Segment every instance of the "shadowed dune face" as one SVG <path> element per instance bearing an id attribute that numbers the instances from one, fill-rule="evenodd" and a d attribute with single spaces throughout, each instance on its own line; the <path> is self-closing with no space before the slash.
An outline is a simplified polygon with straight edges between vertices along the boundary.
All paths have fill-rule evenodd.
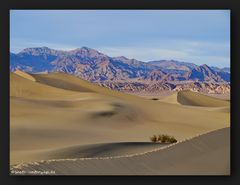
<path id="1" fill-rule="evenodd" d="M 74 91 L 69 91 L 69 92 L 62 89 L 58 89 L 54 87 L 44 85 L 40 83 L 35 82 L 28 79 L 21 75 L 21 77 L 19 74 L 11 73 L 10 76 L 10 96 L 28 98 L 48 98 L 67 97 L 72 96 L 77 93 L 72 92 Z"/>
<path id="2" fill-rule="evenodd" d="M 198 106 L 209 107 L 220 107 L 229 106 L 229 102 L 224 100 L 216 99 L 218 98 L 211 97 L 201 94 L 189 91 L 180 91 L 182 92 L 178 92 L 177 98 L 178 102 L 184 105 Z"/>
<path id="3" fill-rule="evenodd" d="M 230 175 L 230 128 L 225 128 L 208 133 L 174 145 L 170 145 L 169 147 L 164 149 L 160 148 L 153 151 L 152 152 L 140 153 L 128 156 L 123 156 L 119 158 L 106 158 L 100 159 L 96 158 L 90 159 L 72 159 L 43 161 L 38 163 L 31 163 L 12 167 L 12 170 L 24 170 L 27 172 L 30 170 L 40 170 L 55 171 L 55 175 L 133 175 Z"/>
<path id="4" fill-rule="evenodd" d="M 165 144 L 146 142 L 122 142 L 118 143 L 103 143 L 97 144 L 81 145 L 71 146 L 63 148 L 52 149 L 37 151 L 39 150 L 26 152 L 17 152 L 16 156 L 17 155 L 22 155 L 29 156 L 34 161 L 46 160 L 63 159 L 87 158 L 106 157 L 122 156 L 127 155 L 132 155 L 136 153 L 140 153 L 159 148 L 163 147 L 168 145 L 169 144 Z"/>
<path id="5" fill-rule="evenodd" d="M 22 71 L 18 70 L 16 70 L 15 73 L 16 74 L 23 77 L 24 78 L 25 78 L 32 81 L 36 81 L 36 79 L 31 75 Z M 12 77 L 12 74 L 11 75 Z"/>
<path id="6" fill-rule="evenodd" d="M 73 76 L 67 75 L 63 73 L 59 74 L 60 73 L 53 73 L 51 74 L 32 74 L 36 80 L 37 81 L 44 84 L 55 87 L 67 90 L 83 92 L 95 92 L 89 88 L 87 88 L 86 84 L 85 86 L 80 83 L 82 83 L 88 84 L 83 80 L 80 81 L 82 82 L 78 82 L 81 80 Z M 59 78 L 59 76 L 61 76 L 65 78 Z"/>
<path id="7" fill-rule="evenodd" d="M 228 127 L 230 122 L 230 116 L 228 111 L 223 111 L 229 104 L 222 106 L 221 102 L 214 110 L 204 107 L 202 102 L 197 109 L 192 106 L 185 106 L 169 102 L 154 101 L 131 95 L 125 94 L 98 86 L 63 73 L 43 74 L 24 74 L 23 72 L 17 74 L 11 73 L 10 78 L 10 164 L 16 164 L 36 160 L 47 159 L 51 152 L 57 151 L 74 146 L 73 152 L 70 156 L 74 154 L 74 158 L 78 155 L 83 156 L 84 152 L 101 150 L 106 145 L 99 145 L 99 147 L 91 148 L 90 145 L 98 143 L 149 142 L 149 137 L 155 134 L 166 134 L 173 135 L 177 140 L 181 140 L 190 137 L 218 129 Z M 106 155 L 121 153 L 129 151 L 144 151 L 156 146 L 150 145 L 142 145 L 138 149 L 134 146 L 122 147 L 119 145 L 114 145 L 113 149 L 109 150 Z M 191 105 L 193 101 L 198 101 L 195 97 L 190 94 Z M 59 152 L 60 157 L 66 154 Z M 180 96 L 188 97 L 188 93 Z M 88 156 L 94 156 L 90 152 Z M 196 97 L 201 99 L 202 95 Z M 82 148 L 77 146 L 85 146 Z"/>
<path id="8" fill-rule="evenodd" d="M 49 74 L 33 74 L 34 77 L 39 83 L 62 89 L 78 92 L 93 92 L 110 97 L 114 97 L 119 98 L 122 100 L 133 101 L 138 101 L 142 99 L 138 97 L 133 95 L 126 94 L 106 88 L 100 86 L 86 81 L 70 75 L 63 73 L 51 73 Z"/>
<path id="9" fill-rule="evenodd" d="M 176 92 L 168 96 L 160 98 L 159 101 L 164 102 L 175 104 L 177 104 L 189 106 L 208 107 L 228 107 L 230 106 L 230 102 L 227 100 L 215 98 L 213 95 L 209 96 L 202 94 L 186 90 L 184 91 Z"/>
<path id="10" fill-rule="evenodd" d="M 177 98 L 178 94 L 177 92 L 176 92 L 172 94 L 164 97 L 159 100 L 162 102 L 163 102 L 175 104 L 180 104 Z"/>

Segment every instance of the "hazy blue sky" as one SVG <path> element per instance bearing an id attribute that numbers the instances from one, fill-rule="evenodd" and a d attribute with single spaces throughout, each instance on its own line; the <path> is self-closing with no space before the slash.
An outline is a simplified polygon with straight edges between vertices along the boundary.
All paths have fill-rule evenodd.
<path id="1" fill-rule="evenodd" d="M 206 63 L 211 66 L 230 67 L 230 11 L 226 10 L 63 10 L 10 10 L 10 51 L 16 53 L 27 47 L 37 47 L 46 46 L 55 49 L 69 50 L 85 46 L 96 49 L 110 56 L 125 56 L 129 58 L 134 58 L 143 61 L 166 59 L 172 59 L 200 64 Z"/>

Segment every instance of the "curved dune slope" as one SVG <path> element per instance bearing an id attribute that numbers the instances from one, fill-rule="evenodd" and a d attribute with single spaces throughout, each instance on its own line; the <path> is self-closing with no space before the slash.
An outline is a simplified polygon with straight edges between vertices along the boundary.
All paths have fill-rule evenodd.
<path id="1" fill-rule="evenodd" d="M 156 143 L 148 142 L 121 142 L 117 143 L 103 143 L 97 144 L 77 145 L 63 148 L 57 149 L 44 150 L 39 152 L 37 151 L 26 152 L 22 153 L 17 153 L 20 155 L 26 155 L 24 156 L 29 157 L 34 161 L 48 160 L 57 159 L 71 159 L 80 158 L 111 157 L 116 156 L 131 155 L 137 153 L 147 152 L 147 151 L 160 148 L 169 145 L 167 144 Z"/>
<path id="2" fill-rule="evenodd" d="M 65 89 L 59 89 L 54 87 L 43 85 L 45 84 L 38 83 L 33 81 L 14 73 L 11 73 L 10 76 L 10 96 L 18 97 L 31 98 L 47 98 L 64 97 L 74 95 L 74 92 L 63 90 Z"/>
<path id="3" fill-rule="evenodd" d="M 63 73 L 32 75 L 37 81 L 33 81 L 11 72 L 10 79 L 10 164 L 18 164 L 22 162 L 31 162 L 37 160 L 48 159 L 48 153 L 43 153 L 46 151 L 60 150 L 74 146 L 89 145 L 99 143 L 142 142 L 147 142 L 152 134 L 164 134 L 173 135 L 178 141 L 193 136 L 229 126 L 230 122 L 229 112 L 217 110 L 199 109 L 193 106 L 184 106 L 146 99 L 132 95 L 129 95 L 98 86 Z M 216 109 L 221 107 L 215 107 Z M 39 155 L 40 153 L 45 155 Z"/>
<path id="4" fill-rule="evenodd" d="M 95 92 L 90 88 L 88 88 L 88 86 L 89 82 L 85 81 L 73 76 L 63 73 L 52 73 L 48 74 L 32 74 L 37 81 L 43 84 L 44 84 L 55 87 L 68 90 L 83 92 Z"/>
<path id="5" fill-rule="evenodd" d="M 216 99 L 218 98 L 210 97 L 205 95 L 190 91 L 179 91 L 177 95 L 177 100 L 180 104 L 185 105 L 195 106 L 212 107 L 218 107 L 229 106 L 229 102 L 224 100 Z"/>
<path id="6" fill-rule="evenodd" d="M 183 105 L 196 106 L 204 108 L 205 107 L 215 107 L 215 111 L 216 110 L 224 109 L 224 111 L 229 111 L 229 105 L 230 105 L 228 100 L 221 99 L 219 98 L 215 98 L 213 95 L 211 96 L 206 95 L 190 91 L 181 91 L 162 98 L 158 101 L 174 104 Z M 216 108 L 219 107 L 221 108 Z M 214 110 L 213 108 L 212 110 Z"/>
<path id="7" fill-rule="evenodd" d="M 36 81 L 36 79 L 31 75 L 25 72 L 18 70 L 17 69 L 14 73 L 22 77 L 32 81 Z"/>
<path id="8" fill-rule="evenodd" d="M 81 79 L 71 75 L 65 73 L 57 72 L 58 73 L 42 74 L 33 74 L 34 78 L 40 83 L 68 90 L 83 92 L 93 92 L 98 93 L 109 96 L 126 99 L 129 100 L 138 100 L 142 99 L 138 97 L 133 95 L 126 94 L 103 87 L 100 86 Z"/>
<path id="9" fill-rule="evenodd" d="M 80 100 L 89 97 L 99 97 L 103 97 L 102 95 L 91 92 L 82 92 L 80 93 L 72 90 L 68 90 L 61 88 L 59 88 L 41 83 L 37 82 L 38 81 L 31 75 L 20 71 L 17 73 L 10 73 L 10 96 L 13 97 L 31 99 L 39 99 L 44 100 L 42 99 L 49 100 L 72 100 L 72 101 L 80 99 Z M 36 81 L 30 79 L 31 77 L 36 80 Z"/>
<path id="10" fill-rule="evenodd" d="M 134 175 L 230 175 L 230 128 L 224 128 L 205 134 L 199 136 L 176 144 L 171 145 L 167 148 L 159 149 L 149 152 L 141 153 L 133 155 L 118 157 L 106 158 L 78 159 L 52 160 L 33 163 L 27 163 L 20 165 L 13 166 L 11 169 L 13 173 L 23 169 L 28 175 L 30 171 L 38 170 L 41 171 L 54 171 L 56 175 Z"/>
<path id="11" fill-rule="evenodd" d="M 180 104 L 177 99 L 178 93 L 176 92 L 172 94 L 164 97 L 159 100 L 159 101 L 169 103 L 176 104 Z"/>

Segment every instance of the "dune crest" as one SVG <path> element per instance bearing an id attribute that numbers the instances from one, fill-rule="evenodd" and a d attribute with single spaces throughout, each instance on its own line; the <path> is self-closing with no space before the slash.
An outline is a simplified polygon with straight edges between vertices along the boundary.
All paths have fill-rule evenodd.
<path id="1" fill-rule="evenodd" d="M 212 107 L 220 107 L 229 106 L 229 102 L 224 100 L 218 99 L 214 97 L 212 97 L 198 93 L 191 91 L 179 91 L 177 95 L 177 100 L 180 104 L 185 105 L 195 106 Z"/>
<path id="2" fill-rule="evenodd" d="M 22 74 L 10 73 L 10 115 L 11 121 L 10 126 L 11 130 L 10 135 L 10 164 L 14 165 L 44 160 L 69 159 L 73 159 L 81 157 L 115 157 L 120 155 L 127 156 L 158 150 L 161 146 L 150 143 L 149 137 L 155 134 L 165 134 L 172 135 L 179 141 L 212 131 L 230 126 L 230 118 L 228 109 L 229 103 L 225 106 L 222 106 L 224 101 L 216 101 L 212 98 L 189 93 L 180 94 L 180 99 L 183 99 L 189 106 L 171 103 L 177 99 L 178 95 L 176 93 L 165 101 L 157 101 L 143 98 L 108 89 L 63 73 L 37 74 L 30 74 L 36 81 L 23 77 Z M 57 173 L 61 173 L 71 174 L 73 170 L 77 170 L 72 174 L 79 173 L 83 174 L 81 165 L 86 165 L 88 169 L 86 173 L 92 174 L 97 173 L 93 167 L 92 172 L 90 172 L 93 164 L 81 164 L 78 170 L 74 168 L 71 163 L 57 163 L 57 165 L 67 165 L 70 171 L 62 171 L 62 166 Z M 150 173 L 154 174 L 159 172 L 153 170 L 147 171 L 144 166 L 144 171 L 136 171 L 136 173 Z M 160 161 L 164 163 L 161 158 L 154 157 L 153 161 Z M 209 102 L 215 103 L 213 107 L 209 108 Z M 125 172 L 132 173 L 133 169 Z M 144 156 L 142 160 L 147 164 Z M 198 106 L 193 105 L 200 101 Z M 139 145 L 135 143 L 148 143 Z M 137 163 L 134 158 L 133 164 Z M 228 137 L 226 134 L 222 137 Z M 111 162 L 106 167 L 110 164 L 116 164 Z"/>
<path id="3" fill-rule="evenodd" d="M 38 170 L 55 171 L 55 175 L 69 175 L 67 174 L 80 175 L 88 174 L 95 175 L 114 175 L 118 174 L 123 175 L 168 175 L 230 175 L 230 128 L 224 128 L 211 132 L 174 144 L 147 152 L 132 155 L 128 155 L 117 157 L 71 159 L 51 160 L 32 163 L 25 163 L 20 165 L 12 166 L 11 170 L 13 171 L 23 170 L 27 172 L 33 170 Z"/>
<path id="4" fill-rule="evenodd" d="M 33 76 L 28 73 L 24 72 L 20 70 L 16 70 L 14 73 L 22 77 L 32 81 L 36 81 L 36 80 Z"/>

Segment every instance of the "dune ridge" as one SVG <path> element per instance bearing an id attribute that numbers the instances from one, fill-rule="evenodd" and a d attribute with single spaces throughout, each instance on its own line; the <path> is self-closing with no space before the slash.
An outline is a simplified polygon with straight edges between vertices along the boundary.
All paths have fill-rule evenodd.
<path id="1" fill-rule="evenodd" d="M 186 90 L 182 91 L 176 92 L 168 96 L 159 99 L 159 101 L 164 102 L 175 104 L 188 106 L 207 107 L 225 107 L 229 106 L 229 101 L 222 99 L 215 98 L 214 96 L 210 96 L 200 93 L 194 92 L 189 90 Z"/>
<path id="2" fill-rule="evenodd" d="M 16 74 L 24 78 L 35 82 L 36 80 L 31 74 L 24 72 L 20 70 L 17 70 L 13 73 Z"/>
<path id="3" fill-rule="evenodd" d="M 179 167 L 174 167 L 170 166 L 170 168 L 166 167 L 162 169 L 161 168 L 163 164 L 159 163 L 155 168 L 159 168 L 159 166 L 162 171 L 156 171 L 152 170 L 154 162 L 152 161 L 148 161 L 151 165 L 147 167 L 142 164 L 147 160 L 144 158 L 149 158 L 153 160 L 151 154 L 157 156 L 157 154 L 164 155 L 164 153 L 170 153 L 169 156 L 174 154 L 176 147 L 180 147 L 178 155 L 182 157 L 188 153 L 193 153 L 190 158 L 199 157 L 197 152 L 204 152 L 200 151 L 207 148 L 214 154 L 218 150 L 224 150 L 224 155 L 220 157 L 223 165 L 229 165 L 225 170 L 221 165 L 220 172 L 224 175 L 229 175 L 230 171 L 229 154 L 230 146 L 230 128 L 229 127 L 220 129 L 210 132 L 204 134 L 200 134 L 190 138 L 162 147 L 158 148 L 145 152 L 127 155 L 108 157 L 79 158 L 71 159 L 55 159 L 51 160 L 28 163 L 19 164 L 11 167 L 11 171 L 18 170 L 25 170 L 23 171 L 32 170 L 57 170 L 57 174 L 86 174 L 85 168 L 88 174 L 110 174 L 114 175 L 115 173 L 120 174 L 130 175 L 135 173 L 140 174 L 168 174 L 168 175 L 172 174 L 185 175 L 183 174 L 212 175 L 220 173 L 212 168 L 219 159 L 219 156 L 214 156 L 218 159 L 213 160 L 211 155 L 206 157 L 209 161 L 208 163 L 198 168 L 194 167 L 190 168 L 183 165 Z M 136 163 L 131 163 L 142 168 L 141 170 L 133 170 L 129 162 L 129 165 L 127 165 L 129 161 L 122 161 L 129 158 Z M 93 161 L 95 168 L 91 169 L 94 171 L 89 171 L 88 165 L 92 168 L 91 164 L 81 165 L 84 161 Z M 110 167 L 108 162 L 100 162 L 103 160 L 113 160 L 111 165 L 111 169 L 105 167 L 104 165 Z M 192 161 L 186 158 L 184 162 L 192 165 Z M 71 170 L 71 161 L 78 165 L 72 166 L 76 170 Z M 143 158 L 145 161 L 141 161 L 141 165 L 136 164 L 140 161 L 138 158 Z M 103 164 L 103 169 L 109 169 L 104 171 L 98 170 Z M 120 162 L 125 164 L 124 166 L 120 166 L 116 165 Z M 167 155 L 162 160 L 159 156 L 160 161 L 165 162 Z M 175 160 L 172 156 L 167 159 L 170 160 Z M 54 165 L 60 167 L 60 170 L 55 168 Z M 194 162 L 201 163 L 196 158 Z M 175 154 L 174 158 L 179 158 Z M 189 151 L 186 151 L 185 148 L 188 148 Z M 211 147 L 214 147 L 213 151 Z M 166 163 L 172 163 L 169 161 Z M 67 161 L 70 164 L 66 164 Z M 210 160 L 207 158 L 212 158 Z M 68 166 L 68 168 L 64 167 Z"/>
<path id="4" fill-rule="evenodd" d="M 208 107 L 218 107 L 229 106 L 229 102 L 225 100 L 218 99 L 214 97 L 212 97 L 202 94 L 190 91 L 179 91 L 177 95 L 177 101 L 183 105 L 199 106 Z"/>
<path id="5" fill-rule="evenodd" d="M 176 101 L 178 94 L 173 97 L 168 98 L 165 102 L 146 99 L 133 95 L 126 94 L 95 85 L 67 74 L 62 73 L 38 74 L 20 74 L 10 73 L 10 80 L 10 163 L 12 167 L 19 164 L 37 164 L 36 161 L 63 160 L 69 159 L 70 161 L 80 157 L 83 157 L 89 161 L 95 157 L 100 159 L 109 158 L 116 159 L 133 156 L 147 152 L 157 150 L 162 147 L 149 142 L 149 137 L 155 134 L 166 134 L 173 135 L 179 142 L 212 131 L 230 126 L 229 102 L 223 106 L 222 102 L 218 102 L 212 107 L 206 106 L 206 102 L 213 99 L 207 99 L 197 94 L 191 95 L 184 93 L 185 98 L 189 96 L 188 105 L 174 104 L 172 100 Z M 67 168 L 71 169 L 65 174 L 78 173 L 71 170 L 77 170 L 67 164 Z M 200 99 L 204 99 L 202 103 L 196 106 L 194 104 Z M 89 174 L 95 173 L 93 168 L 93 172 L 87 164 L 83 165 L 87 165 Z M 36 81 L 30 80 L 28 75 L 32 76 Z M 138 145 L 140 143 L 148 143 L 146 144 Z M 152 174 L 156 173 L 153 169 Z M 147 173 L 151 174 L 149 170 Z"/>
<path id="6" fill-rule="evenodd" d="M 56 73 L 44 74 L 32 74 L 33 76 L 39 83 L 47 85 L 54 87 L 57 87 L 62 89 L 74 91 L 83 92 L 87 91 L 88 92 L 93 92 L 103 94 L 109 96 L 120 98 L 133 101 L 134 100 L 141 100 L 142 98 L 133 95 L 127 94 L 125 94 L 121 92 L 102 87 L 96 84 L 91 83 L 87 81 L 68 74 L 59 72 L 54 72 Z"/>
<path id="7" fill-rule="evenodd" d="M 31 98 L 45 98 L 50 97 L 50 98 L 67 96 L 68 95 L 73 95 L 74 93 L 74 91 L 65 91 L 64 89 L 60 89 L 42 84 L 32 80 L 29 80 L 29 78 L 23 77 L 22 74 L 20 75 L 16 73 L 10 73 L 10 96 L 20 97 Z"/>

